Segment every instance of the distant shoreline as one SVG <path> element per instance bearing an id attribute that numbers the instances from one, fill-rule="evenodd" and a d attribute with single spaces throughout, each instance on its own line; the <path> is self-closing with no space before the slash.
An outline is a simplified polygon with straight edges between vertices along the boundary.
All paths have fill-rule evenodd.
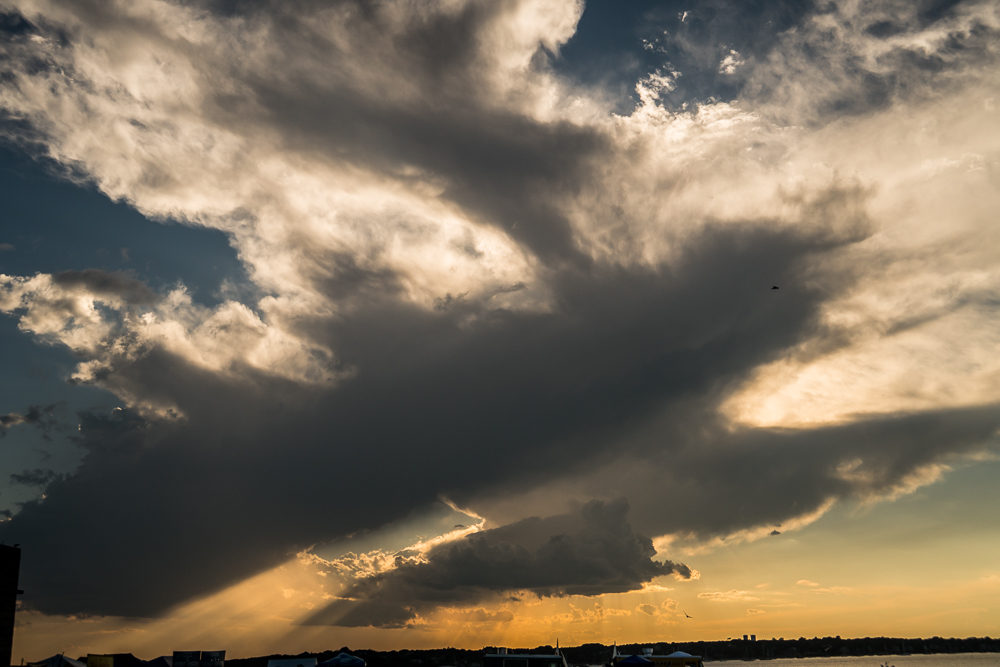
<path id="1" fill-rule="evenodd" d="M 1000 639 L 988 637 L 952 638 L 903 638 L 881 637 L 849 638 L 831 637 L 794 639 L 740 639 L 694 642 L 653 642 L 618 644 L 619 653 L 640 653 L 643 648 L 652 647 L 657 654 L 665 654 L 678 650 L 701 656 L 706 661 L 740 660 L 745 661 L 796 658 L 889 656 L 1000 653 Z M 343 650 L 365 659 L 369 667 L 387 667 L 398 665 L 433 667 L 475 667 L 481 664 L 485 648 L 475 649 L 442 648 L 432 649 L 408 649 L 385 651 L 344 648 L 316 653 L 285 654 L 226 660 L 226 667 L 266 667 L 269 658 L 315 656 L 321 661 Z M 611 657 L 612 645 L 591 643 L 560 649 L 570 665 L 604 665 Z M 530 648 L 507 646 L 513 652 L 551 653 L 555 647 L 547 645 Z"/>

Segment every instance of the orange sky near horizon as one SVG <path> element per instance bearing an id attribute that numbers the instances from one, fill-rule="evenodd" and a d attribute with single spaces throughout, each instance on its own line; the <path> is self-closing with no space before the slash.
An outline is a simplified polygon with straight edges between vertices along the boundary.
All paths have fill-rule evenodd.
<path id="1" fill-rule="evenodd" d="M 661 576 L 642 591 L 549 598 L 522 595 L 521 601 L 501 600 L 464 608 L 443 608 L 401 629 L 304 626 L 298 622 L 325 601 L 321 582 L 308 560 L 294 560 L 218 593 L 178 607 L 161 620 L 139 620 L 108 617 L 53 617 L 28 611 L 19 613 L 14 646 L 15 662 L 37 660 L 60 651 L 74 657 L 91 653 L 131 652 L 145 660 L 175 650 L 226 648 L 228 658 L 352 647 L 384 650 L 453 647 L 472 649 L 493 645 L 520 647 L 559 644 L 709 641 L 754 634 L 759 638 L 831 636 L 964 637 L 997 635 L 1000 622 L 1000 537 L 991 512 L 992 494 L 982 482 L 1000 472 L 1000 461 L 954 471 L 938 483 L 896 501 L 865 508 L 836 508 L 810 525 L 774 536 L 683 556 L 670 555 L 699 571 L 690 581 Z M 951 506 L 981 506 L 982 514 L 950 515 Z"/>

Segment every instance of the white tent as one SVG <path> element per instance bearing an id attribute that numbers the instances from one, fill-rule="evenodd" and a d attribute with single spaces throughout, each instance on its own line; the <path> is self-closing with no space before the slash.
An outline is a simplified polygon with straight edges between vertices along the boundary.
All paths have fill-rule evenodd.
<path id="1" fill-rule="evenodd" d="M 362 658 L 343 652 L 341 652 L 327 660 L 319 663 L 318 667 L 364 667 L 366 663 Z"/>
<path id="2" fill-rule="evenodd" d="M 86 667 L 85 663 L 65 656 L 61 654 L 57 654 L 40 661 L 27 663 L 29 667 Z"/>

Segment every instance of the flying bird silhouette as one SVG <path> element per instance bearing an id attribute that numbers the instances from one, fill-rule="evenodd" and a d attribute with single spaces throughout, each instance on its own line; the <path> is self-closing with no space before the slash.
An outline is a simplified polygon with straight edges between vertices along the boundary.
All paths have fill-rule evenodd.
<path id="1" fill-rule="evenodd" d="M 776 290 L 780 289 L 780 287 L 776 285 L 772 285 L 771 288 L 772 290 Z"/>
<path id="2" fill-rule="evenodd" d="M 682 610 L 686 618 L 692 619 L 693 617 L 687 614 L 686 611 L 684 611 Z"/>

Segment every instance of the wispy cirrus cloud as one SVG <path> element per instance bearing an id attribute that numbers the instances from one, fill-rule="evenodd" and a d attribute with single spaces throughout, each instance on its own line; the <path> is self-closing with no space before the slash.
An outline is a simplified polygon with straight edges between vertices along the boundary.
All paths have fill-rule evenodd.
<path id="1" fill-rule="evenodd" d="M 13 427 L 24 424 L 33 425 L 44 430 L 48 430 L 56 424 L 53 412 L 55 409 L 55 405 L 42 406 L 38 405 L 31 405 L 23 413 L 13 412 L 5 414 L 0 414 L 0 437 L 3 437 L 7 430 Z"/>
<path id="2" fill-rule="evenodd" d="M 699 598 L 715 602 L 752 601 L 761 599 L 748 591 L 742 590 L 732 589 L 728 591 L 717 591 L 698 593 Z"/>

